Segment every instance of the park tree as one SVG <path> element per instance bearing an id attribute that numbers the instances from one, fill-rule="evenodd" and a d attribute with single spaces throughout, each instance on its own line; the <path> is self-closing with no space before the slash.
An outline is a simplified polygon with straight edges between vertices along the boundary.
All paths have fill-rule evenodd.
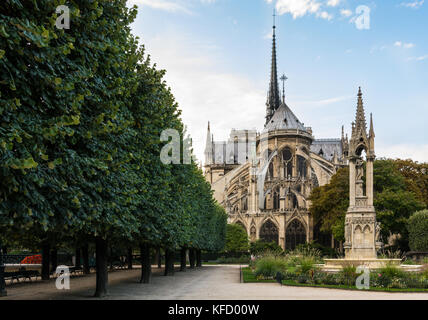
<path id="1" fill-rule="evenodd" d="M 409 219 L 407 224 L 407 228 L 409 233 L 409 245 L 411 250 L 416 251 L 428 251 L 428 210 L 426 209 L 421 211 L 415 212 Z"/>
<path id="2" fill-rule="evenodd" d="M 248 236 L 246 232 L 242 226 L 238 224 L 228 224 L 226 230 L 226 241 L 224 251 L 231 254 L 240 254 L 248 252 L 249 248 L 250 248 L 249 243 Z"/>
<path id="3" fill-rule="evenodd" d="M 320 224 L 320 230 L 324 232 L 332 233 L 337 240 L 344 240 L 344 225 L 345 215 L 349 205 L 349 167 L 339 169 L 335 175 L 331 179 L 330 183 L 328 184 L 314 189 L 310 197 L 311 203 L 310 211 L 314 219 L 314 224 Z"/>
<path id="4" fill-rule="evenodd" d="M 185 134 L 177 103 L 163 79 L 165 71 L 157 69 L 130 31 L 130 26 L 136 15 L 136 8 L 127 8 L 125 0 L 73 1 L 40 0 L 36 1 L 6 0 L 0 8 L 0 209 L 0 228 L 2 240 L 29 246 L 38 243 L 43 250 L 44 273 L 49 278 L 49 258 L 51 249 L 66 241 L 71 242 L 87 261 L 88 241 L 96 244 L 97 268 L 96 296 L 107 295 L 107 250 L 112 247 L 127 248 L 128 256 L 134 246 L 139 246 L 143 259 L 142 283 L 150 280 L 150 248 L 162 246 L 169 255 L 168 266 L 173 268 L 173 252 L 180 248 L 191 248 L 199 250 L 214 250 L 223 247 L 226 221 L 224 211 L 213 201 L 211 188 L 194 162 L 180 165 L 162 163 L 159 155 L 165 143 L 160 140 L 161 132 L 167 129 L 177 130 L 182 140 Z M 56 6 L 66 4 L 70 10 L 70 29 L 56 28 Z"/>
<path id="5" fill-rule="evenodd" d="M 377 220 L 382 224 L 382 235 L 385 240 L 392 234 L 401 234 L 401 240 L 399 244 L 401 249 L 408 250 L 408 234 L 406 226 L 411 213 L 424 208 L 425 204 L 419 199 L 418 194 L 424 194 L 426 190 L 423 184 L 413 184 L 407 180 L 403 173 L 402 165 L 399 160 L 381 159 L 375 161 L 374 166 L 374 204 L 377 214 Z M 344 240 L 344 221 L 347 209 L 349 205 L 349 168 L 344 168 L 339 170 L 332 178 L 329 184 L 314 189 L 310 198 L 312 202 L 310 210 L 314 217 L 314 223 L 320 223 L 321 227 L 321 231 L 330 232 L 338 240 Z M 418 189 L 418 193 L 412 192 Z"/>

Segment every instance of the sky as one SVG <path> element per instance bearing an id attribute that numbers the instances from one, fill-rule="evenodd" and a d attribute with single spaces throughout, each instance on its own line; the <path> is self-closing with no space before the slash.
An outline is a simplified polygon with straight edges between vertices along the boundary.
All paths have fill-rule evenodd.
<path id="1" fill-rule="evenodd" d="M 315 138 L 340 138 L 342 124 L 346 133 L 351 134 L 351 123 L 355 120 L 358 86 L 362 87 L 364 103 L 367 118 L 373 113 L 377 157 L 410 159 L 428 163 L 428 0 L 190 0 L 128 0 L 128 6 L 137 5 L 139 10 L 132 29 L 158 68 L 166 70 L 165 80 L 172 91 L 182 111 L 182 119 L 193 140 L 194 151 L 198 159 L 203 161 L 208 120 L 215 140 L 227 140 L 231 129 L 256 129 L 262 132 L 265 120 L 267 92 L 269 86 L 272 40 L 273 10 L 277 13 L 276 22 L 278 73 L 287 75 L 286 90 L 286 103 L 306 126 L 312 127 Z"/>

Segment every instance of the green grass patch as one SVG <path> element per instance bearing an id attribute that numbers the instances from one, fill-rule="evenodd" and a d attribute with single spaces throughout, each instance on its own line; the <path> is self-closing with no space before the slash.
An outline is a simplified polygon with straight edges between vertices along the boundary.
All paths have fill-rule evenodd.
<path id="1" fill-rule="evenodd" d="M 257 279 L 256 275 L 253 272 L 250 267 L 244 267 L 246 268 L 242 268 L 242 272 L 243 282 L 246 283 L 275 283 L 276 281 L 272 279 Z"/>
<path id="2" fill-rule="evenodd" d="M 324 288 L 333 289 L 349 290 L 364 291 L 390 292 L 398 292 L 396 293 L 403 292 L 428 292 L 428 289 L 406 288 L 408 289 L 389 288 L 385 288 L 373 287 L 369 289 L 358 289 L 357 287 L 353 286 L 340 285 L 312 284 L 302 284 L 292 280 L 284 280 L 283 279 L 282 284 L 287 286 L 304 287 Z"/>
<path id="3" fill-rule="evenodd" d="M 360 290 L 354 286 L 340 285 L 313 284 L 303 284 L 293 280 L 283 280 L 282 284 L 286 286 L 304 287 L 323 288 L 334 289 L 349 290 L 362 291 L 385 292 L 407 293 L 416 292 L 428 292 L 428 289 L 406 288 L 407 289 L 389 288 L 385 288 L 373 287 L 369 289 L 364 289 Z M 276 283 L 276 280 L 272 279 L 258 279 L 250 267 L 242 268 L 242 275 L 244 283 Z"/>

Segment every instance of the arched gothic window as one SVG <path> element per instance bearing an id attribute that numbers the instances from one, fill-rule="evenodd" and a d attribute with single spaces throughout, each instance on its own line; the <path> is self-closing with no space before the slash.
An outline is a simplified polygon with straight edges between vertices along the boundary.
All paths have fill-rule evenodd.
<path id="1" fill-rule="evenodd" d="M 282 154 L 282 158 L 284 169 L 284 176 L 285 178 L 292 177 L 293 173 L 292 172 L 293 167 L 292 160 L 292 153 L 290 148 L 287 147 L 283 149 Z"/>
<path id="2" fill-rule="evenodd" d="M 292 209 L 297 208 L 298 208 L 298 201 L 297 196 L 293 193 L 291 193 L 290 196 L 290 204 Z"/>
<path id="3" fill-rule="evenodd" d="M 273 194 L 273 208 L 275 209 L 279 209 L 280 207 L 280 202 L 279 189 L 276 189 Z"/>
<path id="4" fill-rule="evenodd" d="M 279 235 L 278 233 L 278 229 L 275 225 L 271 220 L 267 220 L 263 225 L 260 230 L 260 239 L 265 242 L 274 242 L 278 244 Z"/>
<path id="5" fill-rule="evenodd" d="M 302 244 L 306 243 L 306 231 L 304 226 L 299 220 L 295 219 L 288 225 L 288 226 L 286 230 L 286 249 L 293 250 L 300 244 Z"/>
<path id="6" fill-rule="evenodd" d="M 255 226 L 252 226 L 250 230 L 250 237 L 251 241 L 255 241 L 256 239 L 256 230 Z"/>
<path id="7" fill-rule="evenodd" d="M 306 160 L 305 158 L 301 156 L 297 156 L 297 161 L 298 175 L 301 177 L 307 177 L 307 165 Z"/>
<path id="8" fill-rule="evenodd" d="M 269 163 L 269 168 L 268 172 L 269 174 L 269 178 L 272 179 L 274 178 L 274 164 L 272 160 L 270 164 Z"/>
<path id="9" fill-rule="evenodd" d="M 247 211 L 248 209 L 248 200 L 247 196 L 244 196 L 242 199 L 242 205 L 243 211 Z"/>

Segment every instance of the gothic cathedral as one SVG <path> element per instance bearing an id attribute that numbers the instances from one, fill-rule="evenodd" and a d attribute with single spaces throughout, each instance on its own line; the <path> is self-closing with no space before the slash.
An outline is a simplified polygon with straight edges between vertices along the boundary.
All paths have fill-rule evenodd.
<path id="1" fill-rule="evenodd" d="M 284 91 L 281 98 L 278 82 L 275 27 L 274 25 L 270 84 L 266 106 L 266 123 L 261 133 L 254 130 L 232 130 L 228 141 L 215 141 L 208 122 L 204 170 L 207 181 L 211 184 L 216 200 L 225 208 L 228 215 L 228 222 L 243 225 L 251 241 L 261 239 L 268 242 L 275 241 L 284 249 L 293 249 L 298 245 L 314 240 L 314 235 L 318 239 L 319 229 L 314 223 L 309 211 L 310 203 L 308 199 L 314 187 L 327 184 L 338 169 L 348 165 L 349 142 L 342 126 L 342 137 L 338 139 L 315 139 L 312 128 L 305 126 L 295 115 L 286 102 Z M 333 245 L 333 238 L 324 240 L 324 245 Z M 359 108 L 362 108 L 361 90 L 359 96 Z M 357 117 L 361 115 L 362 110 L 358 110 Z M 285 81 L 287 77 L 283 76 L 281 80 Z"/>

